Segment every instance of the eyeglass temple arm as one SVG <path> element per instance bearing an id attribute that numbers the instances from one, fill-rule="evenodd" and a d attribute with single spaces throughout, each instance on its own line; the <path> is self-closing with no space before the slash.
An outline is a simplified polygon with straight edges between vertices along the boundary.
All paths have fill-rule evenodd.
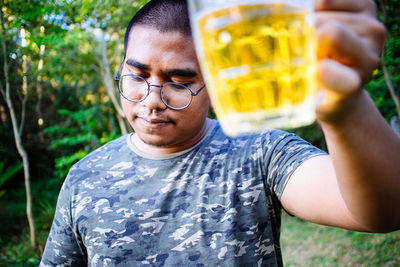
<path id="1" fill-rule="evenodd" d="M 126 57 L 124 57 L 117 72 L 114 77 L 115 82 L 116 81 L 119 81 L 120 80 L 119 75 L 120 72 L 122 68 L 125 58 Z"/>
<path id="2" fill-rule="evenodd" d="M 196 91 L 196 93 L 191 92 L 193 93 L 192 94 L 193 96 L 197 96 L 201 90 L 205 88 L 206 84 L 204 84 L 201 88 Z"/>
<path id="3" fill-rule="evenodd" d="M 115 82 L 116 81 L 119 81 L 119 76 L 118 78 L 119 74 L 119 70 L 118 70 L 114 77 Z"/>

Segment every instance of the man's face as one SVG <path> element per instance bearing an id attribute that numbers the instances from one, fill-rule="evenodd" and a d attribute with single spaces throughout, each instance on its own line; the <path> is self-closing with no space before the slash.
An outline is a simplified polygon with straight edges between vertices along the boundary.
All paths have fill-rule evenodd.
<path id="1" fill-rule="evenodd" d="M 135 74 L 146 78 L 150 84 L 161 85 L 167 82 L 173 82 L 187 85 L 194 93 L 204 85 L 195 51 L 193 41 L 178 32 L 161 32 L 151 27 L 138 25 L 134 27 L 131 31 L 127 49 L 126 57 L 121 74 Z M 152 147 L 173 148 L 177 151 L 185 149 L 198 141 L 200 132 L 204 130 L 206 118 L 210 104 L 209 97 L 205 89 L 192 99 L 192 103 L 185 110 L 171 110 L 161 101 L 160 88 L 152 86 L 149 94 L 144 101 L 137 103 L 130 102 L 121 97 L 122 106 L 129 122 L 141 140 Z"/>

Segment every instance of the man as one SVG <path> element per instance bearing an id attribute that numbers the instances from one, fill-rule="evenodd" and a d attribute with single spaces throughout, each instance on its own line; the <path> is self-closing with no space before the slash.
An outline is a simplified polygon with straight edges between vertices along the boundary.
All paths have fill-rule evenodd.
<path id="1" fill-rule="evenodd" d="M 138 12 L 129 24 L 125 39 L 125 55 L 119 74 L 122 107 L 135 133 L 115 140 L 90 154 L 71 169 L 60 193 L 55 218 L 40 266 L 205 266 L 281 266 L 282 262 L 279 241 L 280 213 L 282 208 L 291 214 L 312 222 L 360 231 L 379 232 L 393 231 L 400 228 L 400 155 L 400 141 L 381 116 L 363 88 L 377 64 L 385 36 L 384 27 L 375 19 L 376 11 L 372 0 L 316 0 L 319 66 L 318 77 L 327 97 L 316 110 L 317 118 L 324 131 L 330 155 L 325 154 L 294 135 L 274 130 L 235 138 L 225 137 L 217 121 L 206 119 L 210 102 L 198 64 L 190 31 L 185 2 L 176 0 L 153 0 Z M 182 100 L 176 91 L 170 99 L 173 87 L 192 91 L 194 95 Z"/>

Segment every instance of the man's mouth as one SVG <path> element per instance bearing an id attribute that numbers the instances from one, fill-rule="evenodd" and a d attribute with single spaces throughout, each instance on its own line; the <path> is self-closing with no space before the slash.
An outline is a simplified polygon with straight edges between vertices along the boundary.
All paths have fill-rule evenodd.
<path id="1" fill-rule="evenodd" d="M 140 121 L 141 123 L 147 127 L 154 128 L 158 128 L 166 126 L 170 124 L 175 124 L 175 121 L 172 119 L 166 116 L 145 116 L 138 114 L 137 113 L 134 117 L 135 119 Z"/>

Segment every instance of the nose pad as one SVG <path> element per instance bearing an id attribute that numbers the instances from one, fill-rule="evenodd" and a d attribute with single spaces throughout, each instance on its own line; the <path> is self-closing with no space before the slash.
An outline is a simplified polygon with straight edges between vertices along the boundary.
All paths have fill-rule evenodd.
<path id="1" fill-rule="evenodd" d="M 141 103 L 149 109 L 166 109 L 167 107 L 164 103 L 161 98 L 161 86 L 151 84 L 150 87 L 149 93 L 148 95 Z"/>

